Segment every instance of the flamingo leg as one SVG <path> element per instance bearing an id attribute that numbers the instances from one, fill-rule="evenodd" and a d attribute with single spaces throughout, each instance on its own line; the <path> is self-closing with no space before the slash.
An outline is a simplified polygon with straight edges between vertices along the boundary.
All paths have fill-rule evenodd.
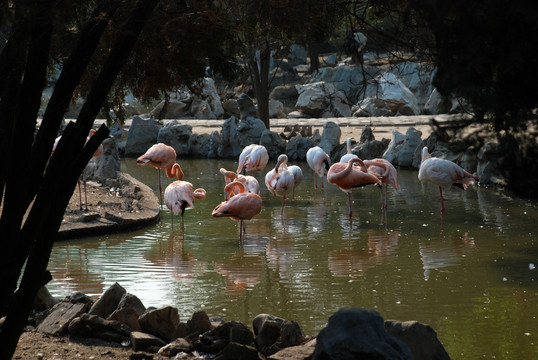
<path id="1" fill-rule="evenodd" d="M 240 220 L 239 237 L 240 242 L 242 245 L 243 239 L 243 220 Z"/>
<path id="2" fill-rule="evenodd" d="M 381 207 L 383 211 L 385 208 L 383 193 L 383 185 L 381 185 L 380 187 L 381 203 Z"/>
<path id="3" fill-rule="evenodd" d="M 171 226 L 173 232 L 173 214 L 171 210 L 170 214 L 171 212 Z"/>
<path id="4" fill-rule="evenodd" d="M 283 196 L 283 198 L 281 210 L 281 217 L 283 217 L 283 213 L 286 199 L 286 196 Z"/>
<path id="5" fill-rule="evenodd" d="M 84 187 L 85 201 L 85 210 L 88 211 L 88 207 L 87 192 L 86 182 L 87 181 L 83 180 Z"/>
<path id="6" fill-rule="evenodd" d="M 181 231 L 184 232 L 184 218 L 182 213 L 181 222 Z"/>
<path id="7" fill-rule="evenodd" d="M 79 196 L 80 210 L 82 210 L 83 209 L 82 202 L 81 188 L 80 179 L 78 181 Z"/>
<path id="8" fill-rule="evenodd" d="M 352 217 L 352 207 L 351 192 L 348 192 L 348 199 L 349 215 L 350 220 Z"/>
<path id="9" fill-rule="evenodd" d="M 158 170 L 158 174 L 159 186 L 160 202 L 160 211 L 163 204 L 162 192 L 161 177 L 161 173 L 159 168 Z"/>
<path id="10" fill-rule="evenodd" d="M 384 200 L 384 208 L 386 209 L 388 208 L 387 201 L 388 184 L 385 184 L 384 187 L 385 187 Z"/>
<path id="11" fill-rule="evenodd" d="M 317 175 L 314 171 L 315 186 L 315 187 L 316 193 L 318 189 L 317 180 Z"/>
<path id="12" fill-rule="evenodd" d="M 443 197 L 442 188 L 443 187 L 439 186 L 440 195 L 441 203 L 441 214 L 444 214 L 445 209 L 444 205 L 444 201 Z"/>
<path id="13" fill-rule="evenodd" d="M 323 175 L 321 178 L 321 187 L 323 191 L 324 189 L 324 184 Z"/>

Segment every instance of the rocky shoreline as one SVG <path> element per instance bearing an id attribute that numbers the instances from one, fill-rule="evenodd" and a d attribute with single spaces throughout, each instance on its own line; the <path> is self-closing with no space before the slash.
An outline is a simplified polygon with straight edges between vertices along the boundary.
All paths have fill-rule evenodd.
<path id="1" fill-rule="evenodd" d="M 252 321 L 251 326 L 237 321 L 228 321 L 221 318 L 210 318 L 203 310 L 192 314 L 188 320 L 181 321 L 177 308 L 170 306 L 159 308 L 147 307 L 134 295 L 129 293 L 117 283 L 106 290 L 95 302 L 82 293 L 76 293 L 60 301 L 51 297 L 45 287 L 40 291 L 33 319 L 34 332 L 79 342 L 89 343 L 80 339 L 100 339 L 105 344 L 122 350 L 122 358 L 135 359 L 253 359 L 289 360 L 324 359 L 364 358 L 405 359 L 451 359 L 433 330 L 430 326 L 414 321 L 385 320 L 377 311 L 360 308 L 343 308 L 328 317 L 327 326 L 314 336 L 306 335 L 297 322 L 268 314 L 258 314 Z"/>
<path id="2" fill-rule="evenodd" d="M 93 178 L 87 185 L 89 194 L 88 210 L 79 208 L 79 196 L 77 190 L 73 195 L 59 230 L 57 238 L 61 240 L 65 239 L 78 238 L 132 230 L 153 224 L 159 221 L 160 217 L 158 198 L 151 188 L 126 173 L 117 172 L 115 179 Z"/>

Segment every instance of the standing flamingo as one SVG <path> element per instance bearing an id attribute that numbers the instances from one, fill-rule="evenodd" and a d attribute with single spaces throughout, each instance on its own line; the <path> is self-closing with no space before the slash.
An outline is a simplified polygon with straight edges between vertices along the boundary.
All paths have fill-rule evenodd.
<path id="1" fill-rule="evenodd" d="M 354 158 L 358 158 L 358 156 L 352 153 L 351 138 L 347 138 L 346 143 L 346 145 L 347 153 L 340 158 L 340 162 L 343 163 L 347 164 L 349 160 L 350 159 Z"/>
<path id="2" fill-rule="evenodd" d="M 180 165 L 175 162 L 177 157 L 176 153 L 173 147 L 166 145 L 163 143 L 157 143 L 149 148 L 144 155 L 137 158 L 137 164 L 142 165 L 149 164 L 158 170 L 159 189 L 160 199 L 161 200 L 160 204 L 163 205 L 162 188 L 160 170 L 165 168 L 167 177 L 172 178 L 177 177 L 178 180 L 182 180 L 184 175 Z"/>
<path id="3" fill-rule="evenodd" d="M 295 165 L 290 165 L 289 167 L 288 165 L 288 170 L 293 174 L 294 180 L 294 184 L 292 192 L 292 199 L 294 199 L 294 196 L 295 188 L 304 180 L 304 176 L 302 170 L 299 166 Z"/>
<path id="4" fill-rule="evenodd" d="M 234 181 L 239 182 L 243 184 L 246 192 L 258 194 L 260 193 L 260 186 L 258 180 L 254 177 L 249 175 L 245 175 L 237 174 L 233 171 L 229 171 L 223 168 L 222 167 L 219 171 L 224 175 L 226 185 Z M 225 193 L 225 201 L 229 198 L 226 196 L 230 194 Z M 234 195 L 239 191 L 234 188 Z"/>
<path id="5" fill-rule="evenodd" d="M 237 170 L 237 174 L 240 174 L 243 170 L 251 173 L 251 176 L 253 171 L 262 171 L 266 166 L 268 162 L 269 158 L 268 153 L 266 149 L 263 145 L 251 144 L 244 148 L 239 157 L 239 162 Z"/>
<path id="6" fill-rule="evenodd" d="M 397 191 L 399 188 L 397 172 L 396 168 L 388 160 L 381 158 L 376 158 L 371 160 L 363 160 L 364 166 L 365 164 L 366 171 L 376 176 L 384 185 L 380 186 L 381 194 L 381 201 L 383 210 L 387 209 L 387 194 L 388 184 L 392 185 Z M 383 192 L 383 186 L 384 188 L 384 195 Z M 364 171 L 364 169 L 360 169 Z"/>
<path id="7" fill-rule="evenodd" d="M 421 155 L 421 163 L 418 175 L 419 180 L 424 183 L 427 182 L 435 184 L 439 187 L 441 204 L 441 213 L 443 216 L 445 208 L 442 188 L 448 189 L 452 185 L 465 190 L 468 184 L 478 181 L 478 177 L 471 174 L 456 164 L 448 160 L 430 156 L 427 147 L 423 147 Z"/>
<path id="8" fill-rule="evenodd" d="M 83 170 L 83 174 L 81 176 L 84 187 L 85 203 L 85 211 L 88 211 L 88 206 L 86 181 L 86 177 Z M 79 197 L 80 206 L 80 210 L 83 210 L 82 202 L 81 185 L 81 181 L 79 177 L 78 181 Z M 100 144 L 92 156 L 92 157 L 96 157 L 100 156 L 103 152 L 103 146 L 104 145 Z M 97 130 L 91 129 L 86 139 L 85 145 L 89 140 L 96 132 Z M 56 138 L 53 147 L 52 154 L 54 152 L 62 136 Z"/>
<path id="9" fill-rule="evenodd" d="M 316 146 L 309 149 L 306 154 L 307 163 L 314 172 L 315 185 L 315 189 L 317 192 L 317 177 L 321 177 L 321 186 L 324 190 L 324 185 L 323 178 L 326 174 L 330 166 L 330 159 L 329 155 L 325 153 L 323 149 L 318 146 Z"/>
<path id="10" fill-rule="evenodd" d="M 173 230 L 173 215 L 178 215 L 181 209 L 181 228 L 184 232 L 184 215 L 185 209 L 193 206 L 195 199 L 204 199 L 206 195 L 206 191 L 204 189 L 200 188 L 193 190 L 193 186 L 190 182 L 177 180 L 167 186 L 164 193 L 165 204 L 171 212 L 172 228 Z"/>
<path id="11" fill-rule="evenodd" d="M 347 164 L 339 162 L 332 165 L 329 169 L 327 176 L 328 182 L 337 186 L 343 191 L 347 193 L 348 195 L 349 217 L 352 218 L 352 210 L 351 193 L 353 188 L 360 187 L 372 184 L 382 185 L 381 181 L 375 176 L 365 171 L 361 171 L 359 166 L 352 166 L 357 163 L 361 166 L 365 166 L 361 160 L 357 158 L 353 158 L 348 160 Z"/>
<path id="12" fill-rule="evenodd" d="M 267 173 L 265 179 L 265 183 L 268 189 L 273 195 L 278 196 L 282 196 L 283 198 L 281 210 L 281 216 L 283 216 L 283 213 L 286 197 L 289 193 L 293 191 L 295 185 L 294 182 L 294 176 L 292 172 L 288 169 L 287 164 L 288 156 L 282 153 L 278 158 L 277 162 L 273 170 Z"/>
<path id="13" fill-rule="evenodd" d="M 239 182 L 235 181 L 225 185 L 224 191 L 228 193 L 234 193 L 234 188 L 237 187 L 238 193 L 227 200 L 219 204 L 212 212 L 212 217 L 230 217 L 234 220 L 240 220 L 240 243 L 243 239 L 243 221 L 252 219 L 252 218 L 260 213 L 262 209 L 262 199 L 258 194 L 246 192 L 243 184 Z"/>

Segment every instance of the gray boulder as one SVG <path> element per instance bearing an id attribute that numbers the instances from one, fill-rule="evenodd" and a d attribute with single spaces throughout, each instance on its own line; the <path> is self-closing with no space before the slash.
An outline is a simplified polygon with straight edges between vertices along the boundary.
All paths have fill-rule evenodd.
<path id="1" fill-rule="evenodd" d="M 384 321 L 382 317 L 377 311 L 358 308 L 344 308 L 339 310 L 330 317 L 328 321 L 328 325 L 318 333 L 313 360 L 334 360 L 369 359 L 391 359 L 412 360 L 412 355 L 408 346 L 404 343 L 388 333 L 384 327 Z"/>
<path id="2" fill-rule="evenodd" d="M 157 142 L 166 144 L 174 148 L 174 149 L 178 155 L 190 155 L 190 138 L 192 134 L 192 128 L 190 125 L 182 124 L 176 120 L 170 122 L 158 132 Z"/>
<path id="3" fill-rule="evenodd" d="M 387 320 L 385 323 L 385 328 L 387 332 L 405 343 L 410 349 L 413 356 L 413 360 L 450 360 L 450 357 L 439 340 L 435 331 L 428 325 L 422 324 L 416 321 L 405 321 Z"/>
<path id="4" fill-rule="evenodd" d="M 177 308 L 168 306 L 157 309 L 148 310 L 139 317 L 139 323 L 142 331 L 156 336 L 167 341 L 173 340 L 172 336 L 180 322 L 179 316 Z"/>
<path id="5" fill-rule="evenodd" d="M 101 296 L 93 305 L 87 313 L 91 315 L 96 315 L 104 319 L 105 319 L 116 310 L 117 307 L 126 291 L 121 285 L 116 282 L 107 289 Z"/>
<path id="6" fill-rule="evenodd" d="M 275 132 L 265 129 L 261 135 L 259 144 L 264 146 L 267 150 L 270 159 L 274 159 L 278 157 L 278 156 L 286 151 L 286 142 L 280 135 Z"/>
<path id="7" fill-rule="evenodd" d="M 125 156 L 138 156 L 143 154 L 153 145 L 157 142 L 158 133 L 161 128 L 156 122 L 154 118 L 144 119 L 138 116 L 134 116 L 128 133 L 125 148 Z"/>
<path id="8" fill-rule="evenodd" d="M 263 121 L 254 117 L 250 116 L 245 118 L 242 118 L 238 125 L 237 130 L 238 138 L 240 146 L 244 147 L 253 144 L 259 144 L 260 142 L 261 136 L 264 131 L 267 130 Z"/>
<path id="9" fill-rule="evenodd" d="M 109 138 L 102 141 L 103 148 L 103 152 L 98 158 L 96 162 L 96 166 L 93 175 L 97 177 L 104 178 L 112 179 L 116 178 L 117 174 L 120 170 L 121 166 L 121 161 L 116 141 L 114 138 Z"/>
<path id="10" fill-rule="evenodd" d="M 221 131 L 220 141 L 218 147 L 217 153 L 218 157 L 224 158 L 235 157 L 239 156 L 243 148 L 239 142 L 239 135 L 237 130 L 239 125 L 240 120 L 234 116 L 233 116 L 224 121 L 222 126 Z"/>
<path id="11" fill-rule="evenodd" d="M 387 149 L 383 155 L 384 158 L 396 166 L 407 167 L 411 167 L 413 164 L 413 160 L 415 156 L 415 152 L 422 143 L 421 137 L 422 133 L 412 127 L 409 127 L 405 135 L 395 130 L 393 132 L 393 138 L 389 144 Z"/>
<path id="12" fill-rule="evenodd" d="M 502 171 L 502 164 L 504 161 L 504 155 L 501 151 L 501 146 L 495 142 L 488 142 L 479 150 L 477 158 L 478 159 L 477 170 L 477 175 L 480 180 L 480 183 L 486 185 L 504 185 L 508 182 Z"/>
<path id="13" fill-rule="evenodd" d="M 328 154 L 331 155 L 333 151 L 337 148 L 340 143 L 341 131 L 340 127 L 335 123 L 331 121 L 327 121 L 323 126 L 323 131 L 321 136 L 321 140 L 318 145 L 320 147 Z"/>

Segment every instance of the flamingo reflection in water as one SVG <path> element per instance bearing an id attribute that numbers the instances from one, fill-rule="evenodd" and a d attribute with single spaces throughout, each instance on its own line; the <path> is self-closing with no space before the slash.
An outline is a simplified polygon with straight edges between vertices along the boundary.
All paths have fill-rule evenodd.
<path id="1" fill-rule="evenodd" d="M 190 279 L 194 278 L 197 274 L 202 274 L 206 272 L 208 267 L 207 261 L 198 258 L 192 253 L 185 249 L 184 235 L 180 234 L 170 233 L 168 238 L 154 243 L 144 256 L 150 262 L 147 266 L 162 269 L 164 267 L 176 278 Z"/>
<path id="2" fill-rule="evenodd" d="M 226 260 L 215 261 L 214 266 L 218 273 L 224 277 L 226 281 L 225 291 L 228 293 L 235 294 L 246 290 L 251 289 L 259 283 L 262 277 L 264 265 L 260 257 L 254 254 L 250 255 L 244 253 L 242 249 L 240 252 L 236 253 L 230 258 Z"/>
<path id="3" fill-rule="evenodd" d="M 368 249 L 357 250 L 353 248 L 353 244 L 349 243 L 339 249 L 329 252 L 328 259 L 329 269 L 333 277 L 344 277 L 355 278 L 363 276 L 368 269 L 380 265 L 389 261 L 389 257 L 395 252 L 398 245 L 399 235 L 397 231 L 379 231 L 370 230 L 367 234 Z"/>

